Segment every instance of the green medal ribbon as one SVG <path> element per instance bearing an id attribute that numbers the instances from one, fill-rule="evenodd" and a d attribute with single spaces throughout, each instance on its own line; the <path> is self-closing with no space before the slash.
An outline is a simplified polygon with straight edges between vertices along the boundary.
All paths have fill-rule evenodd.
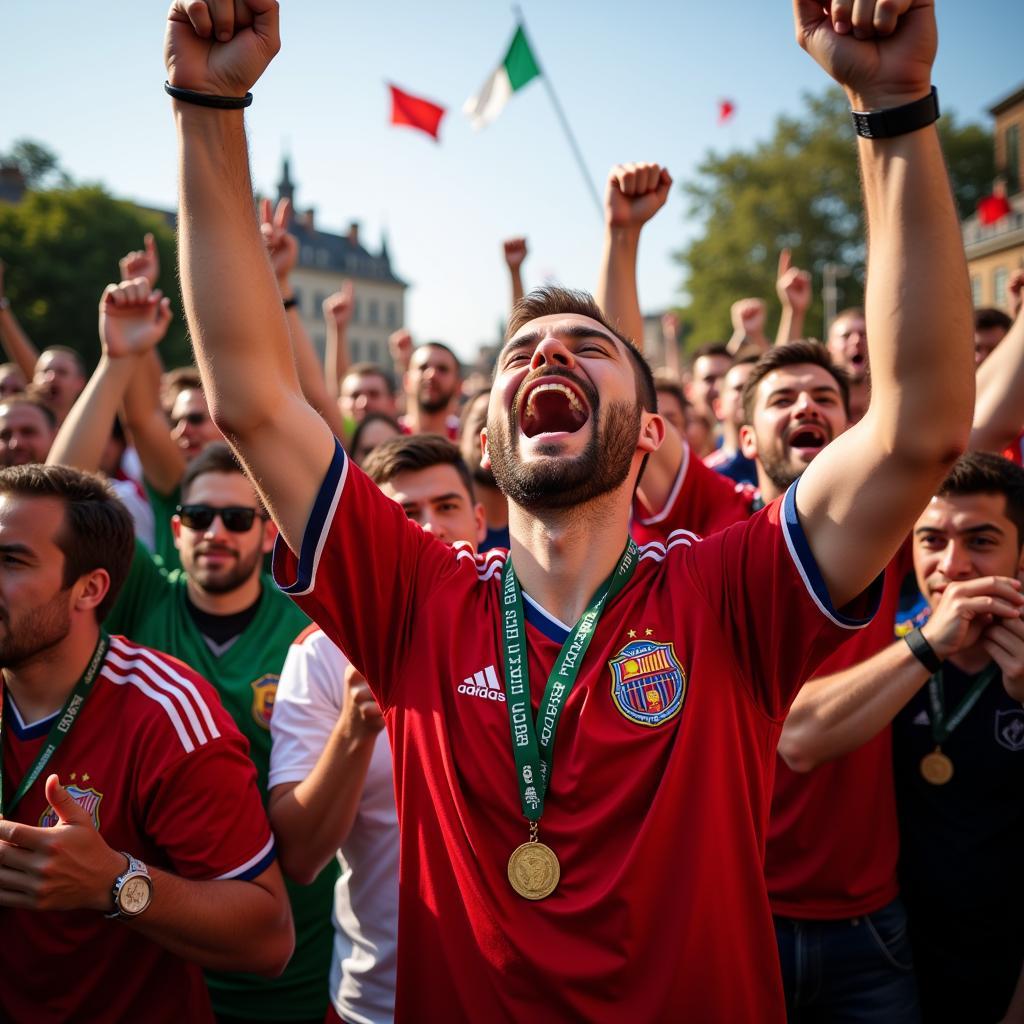
<path id="1" fill-rule="evenodd" d="M 941 670 L 928 680 L 928 690 L 930 709 L 930 722 L 934 740 L 938 747 L 947 739 L 975 705 L 988 685 L 1000 675 L 999 665 L 993 664 L 977 677 L 962 700 L 952 714 L 946 717 Z"/>
<path id="2" fill-rule="evenodd" d="M 0 692 L 0 816 L 9 817 L 14 814 L 14 809 L 42 773 L 61 744 L 65 740 L 84 705 L 106 656 L 109 645 L 109 636 L 102 632 L 86 671 L 76 684 L 51 728 L 45 741 L 35 760 L 24 776 L 10 803 L 5 805 L 3 799 L 3 779 L 2 762 L 3 740 L 3 700 Z"/>
<path id="3" fill-rule="evenodd" d="M 505 688 L 522 810 L 530 823 L 536 823 L 542 815 L 545 795 L 550 781 L 555 734 L 561 713 L 578 676 L 586 653 L 606 604 L 623 589 L 636 569 L 639 553 L 634 541 L 630 539 L 615 569 L 598 589 L 562 647 L 548 678 L 535 723 L 532 714 L 522 593 L 510 557 L 506 561 L 502 576 L 503 604 L 503 641 L 505 664 Z"/>

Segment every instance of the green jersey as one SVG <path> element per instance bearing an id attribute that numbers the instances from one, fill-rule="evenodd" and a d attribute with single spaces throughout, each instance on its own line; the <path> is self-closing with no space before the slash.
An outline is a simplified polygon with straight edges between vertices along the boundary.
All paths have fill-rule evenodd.
<path id="1" fill-rule="evenodd" d="M 167 571 L 137 542 L 131 572 L 104 626 L 111 633 L 122 634 L 143 645 L 159 649 L 186 663 L 212 684 L 249 744 L 262 794 L 266 800 L 271 741 L 270 722 L 278 680 L 290 645 L 310 621 L 266 576 L 262 580 L 262 592 L 255 617 L 227 649 L 215 654 L 195 623 L 186 603 L 187 578 L 181 569 Z M 295 922 L 296 950 L 284 974 L 275 980 L 247 974 L 208 972 L 207 978 L 215 1013 L 255 1020 L 322 1019 L 327 1007 L 329 973 L 334 932 L 331 920 L 337 865 L 332 862 L 309 887 L 286 883 Z"/>
<path id="2" fill-rule="evenodd" d="M 176 486 L 170 494 L 165 495 L 156 490 L 148 481 L 143 480 L 145 493 L 153 512 L 154 520 L 154 546 L 153 553 L 167 570 L 181 569 L 181 563 L 172 532 L 171 520 L 180 501 L 180 488 Z"/>

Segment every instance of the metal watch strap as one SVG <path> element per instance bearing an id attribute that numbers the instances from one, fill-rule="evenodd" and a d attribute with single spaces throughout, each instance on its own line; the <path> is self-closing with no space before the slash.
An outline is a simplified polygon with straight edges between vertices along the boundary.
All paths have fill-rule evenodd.
<path id="1" fill-rule="evenodd" d="M 118 897 L 121 889 L 128 879 L 132 877 L 141 875 L 150 880 L 150 886 L 152 886 L 152 880 L 146 865 L 126 851 L 118 851 L 128 860 L 128 865 L 125 871 L 116 878 L 112 887 L 112 893 L 114 905 L 114 911 L 104 915 L 108 920 L 137 915 L 127 915 L 120 908 Z"/>
<path id="2" fill-rule="evenodd" d="M 927 671 L 933 675 L 940 671 L 943 663 L 919 629 L 915 628 L 906 633 L 904 638 L 910 650 Z"/>
<path id="3" fill-rule="evenodd" d="M 936 89 L 934 85 L 928 95 L 910 103 L 896 107 L 874 111 L 851 111 L 855 129 L 858 135 L 869 139 L 894 137 L 915 131 L 933 123 L 939 118 L 940 112 Z"/>

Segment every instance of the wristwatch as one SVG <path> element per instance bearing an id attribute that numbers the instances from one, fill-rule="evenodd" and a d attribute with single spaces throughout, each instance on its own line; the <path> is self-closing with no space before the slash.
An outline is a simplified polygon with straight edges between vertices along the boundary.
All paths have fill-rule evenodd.
<path id="1" fill-rule="evenodd" d="M 153 891 L 153 883 L 146 865 L 125 851 L 121 851 L 128 862 L 128 869 L 115 880 L 112 889 L 114 912 L 104 915 L 108 918 L 133 918 L 144 912 L 151 902 Z"/>

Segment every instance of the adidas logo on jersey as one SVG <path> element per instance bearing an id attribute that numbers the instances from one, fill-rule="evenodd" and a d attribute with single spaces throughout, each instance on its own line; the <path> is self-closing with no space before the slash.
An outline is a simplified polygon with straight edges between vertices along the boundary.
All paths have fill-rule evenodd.
<path id="1" fill-rule="evenodd" d="M 485 669 L 476 671 L 472 676 L 467 676 L 457 688 L 458 693 L 477 697 L 487 700 L 505 702 L 506 698 L 493 665 L 489 665 Z"/>

